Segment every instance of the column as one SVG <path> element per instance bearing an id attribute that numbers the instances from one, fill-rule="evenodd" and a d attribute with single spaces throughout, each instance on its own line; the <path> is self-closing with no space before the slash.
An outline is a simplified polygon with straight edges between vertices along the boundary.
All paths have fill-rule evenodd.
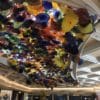
<path id="1" fill-rule="evenodd" d="M 11 100 L 16 100 L 17 98 L 17 94 L 18 92 L 17 91 L 13 91 L 12 93 L 12 97 Z"/>

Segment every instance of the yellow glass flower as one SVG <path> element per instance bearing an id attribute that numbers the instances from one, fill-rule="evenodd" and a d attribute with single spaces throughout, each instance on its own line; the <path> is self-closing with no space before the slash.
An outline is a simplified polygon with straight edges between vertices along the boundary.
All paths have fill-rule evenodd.
<path id="1" fill-rule="evenodd" d="M 64 33 L 67 32 L 71 31 L 72 28 L 78 23 L 79 19 L 77 15 L 76 15 L 72 9 L 68 8 L 66 11 L 64 18 L 62 22 L 62 30 Z"/>
<path id="2" fill-rule="evenodd" d="M 70 63 L 68 59 L 65 60 L 65 61 L 61 58 L 67 53 L 62 49 L 56 49 L 57 54 L 54 58 L 53 60 L 55 65 L 63 70 L 64 69 L 69 66 Z"/>
<path id="3" fill-rule="evenodd" d="M 62 13 L 65 14 L 68 8 L 68 6 L 64 4 L 61 4 L 60 2 L 59 6 Z"/>
<path id="4" fill-rule="evenodd" d="M 39 11 L 41 10 L 39 10 L 41 7 L 41 5 L 37 5 L 37 7 L 32 5 L 28 5 L 27 8 L 28 12 L 31 14 L 32 14 L 36 15 L 40 13 Z"/>
<path id="5" fill-rule="evenodd" d="M 79 29 L 81 33 L 91 33 L 94 29 L 92 23 L 90 23 L 85 27 L 83 27 L 79 25 L 78 28 Z"/>
<path id="6" fill-rule="evenodd" d="M 60 10 L 60 7 L 58 3 L 56 2 L 52 2 L 53 8 L 56 9 Z"/>

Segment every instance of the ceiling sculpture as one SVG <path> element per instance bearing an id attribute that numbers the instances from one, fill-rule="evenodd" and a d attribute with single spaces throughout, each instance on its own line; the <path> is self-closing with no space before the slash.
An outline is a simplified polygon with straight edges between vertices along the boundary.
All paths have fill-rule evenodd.
<path id="1" fill-rule="evenodd" d="M 52 88 L 58 86 L 74 86 L 78 85 L 77 80 L 73 79 L 71 73 L 74 69 L 70 67 L 71 62 L 78 63 L 79 65 L 83 62 L 79 55 L 80 55 L 79 48 L 80 44 L 84 42 L 86 39 L 86 37 L 90 35 L 94 30 L 94 26 L 96 19 L 97 21 L 97 16 L 98 15 L 94 14 L 93 15 L 89 14 L 88 10 L 84 8 L 76 8 L 72 6 L 68 5 L 61 4 L 56 2 L 50 2 L 43 0 L 44 1 L 38 0 L 27 0 L 26 2 L 18 3 L 12 2 L 8 0 L 4 1 L 5 0 L 1 0 L 0 3 L 0 55 L 1 57 L 5 57 L 7 60 L 7 66 L 10 66 L 10 68 L 19 73 L 20 73 L 19 78 L 21 74 L 22 75 L 26 78 L 26 84 L 30 85 L 35 84 L 37 84 L 41 86 L 50 87 Z"/>

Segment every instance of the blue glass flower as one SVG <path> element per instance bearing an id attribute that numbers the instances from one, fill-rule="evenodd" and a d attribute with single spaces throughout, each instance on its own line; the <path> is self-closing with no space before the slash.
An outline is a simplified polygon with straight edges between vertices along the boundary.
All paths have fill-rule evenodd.
<path id="1" fill-rule="evenodd" d="M 25 17 L 26 16 L 17 15 L 15 18 L 15 19 L 17 22 L 21 22 L 24 21 Z"/>
<path id="2" fill-rule="evenodd" d="M 43 0 L 42 4 L 45 9 L 45 10 L 49 10 L 52 9 L 52 3 L 48 1 Z"/>
<path id="3" fill-rule="evenodd" d="M 77 45 L 76 45 L 72 43 L 68 43 L 65 45 L 65 49 L 70 53 L 74 55 L 77 55 L 79 52 Z"/>
<path id="4" fill-rule="evenodd" d="M 61 11 L 56 10 L 54 13 L 54 18 L 57 20 L 59 20 L 59 17 L 61 13 L 59 12 Z"/>
<path id="5" fill-rule="evenodd" d="M 48 21 L 50 18 L 51 17 L 47 14 L 45 13 L 41 13 L 37 15 L 36 18 L 36 23 L 40 24 L 41 26 L 46 27 L 48 23 Z"/>
<path id="6" fill-rule="evenodd" d="M 84 63 L 83 59 L 79 59 L 79 60 L 78 64 L 81 65 Z"/>
<path id="7" fill-rule="evenodd" d="M 75 38 L 73 36 L 69 31 L 67 34 L 66 32 L 65 38 L 66 38 L 68 42 L 75 42 Z"/>
<path id="8" fill-rule="evenodd" d="M 94 23 L 97 21 L 97 15 L 91 15 L 91 18 Z"/>
<path id="9" fill-rule="evenodd" d="M 71 33 L 66 33 L 65 39 L 66 37 L 67 41 L 67 44 L 66 42 L 65 48 L 68 52 L 74 55 L 77 55 L 79 53 L 77 40 L 73 37 Z"/>

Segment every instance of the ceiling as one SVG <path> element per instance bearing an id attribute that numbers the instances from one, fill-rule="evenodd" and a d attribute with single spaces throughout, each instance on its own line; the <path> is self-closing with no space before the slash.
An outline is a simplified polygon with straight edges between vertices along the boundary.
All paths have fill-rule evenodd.
<path id="1" fill-rule="evenodd" d="M 89 60 L 85 60 L 84 64 L 78 67 L 76 71 L 76 67 L 75 67 L 73 72 L 75 73 L 72 73 L 74 77 L 78 79 L 79 83 L 81 83 L 80 85 L 84 86 L 90 84 L 88 85 L 92 84 L 97 85 L 94 83 L 96 83 L 100 84 L 100 76 L 99 78 L 100 74 L 100 41 L 96 39 L 95 38 L 90 36 L 88 40 L 84 43 L 83 48 L 82 46 L 81 57 L 83 57 L 83 59 L 85 55 L 85 59 L 86 59 L 86 55 L 90 55 L 97 59 L 98 63 L 94 63 L 93 60 L 89 59 L 91 60 L 87 61 Z M 19 90 L 27 92 L 40 91 L 45 91 L 43 90 L 47 91 L 52 92 L 51 89 L 44 88 L 40 86 L 38 86 L 35 84 L 29 86 L 26 84 L 26 80 L 25 76 L 19 73 L 18 73 L 10 68 L 8 65 L 7 60 L 6 58 L 0 58 L 0 63 L 3 63 L 1 64 L 0 65 L 0 88 L 7 89 L 12 89 Z M 66 88 L 68 87 L 60 88 L 54 88 L 54 92 L 57 91 L 55 92 L 63 91 L 61 92 L 69 91 L 76 92 L 76 91 L 78 92 L 83 91 L 94 92 L 94 88 L 88 88 L 89 87 L 80 88 L 80 86 L 76 86 L 78 87 Z M 92 33 L 95 34 L 100 32 L 100 24 L 98 24 L 96 29 L 96 33 Z M 99 5 L 100 3 L 97 2 L 100 0 L 95 0 L 96 4 Z M 72 65 L 70 66 L 76 66 L 76 64 Z M 97 89 L 97 87 L 95 87 L 96 91 Z M 95 77 L 97 78 L 92 78 Z M 77 74 L 77 78 L 76 76 Z"/>

